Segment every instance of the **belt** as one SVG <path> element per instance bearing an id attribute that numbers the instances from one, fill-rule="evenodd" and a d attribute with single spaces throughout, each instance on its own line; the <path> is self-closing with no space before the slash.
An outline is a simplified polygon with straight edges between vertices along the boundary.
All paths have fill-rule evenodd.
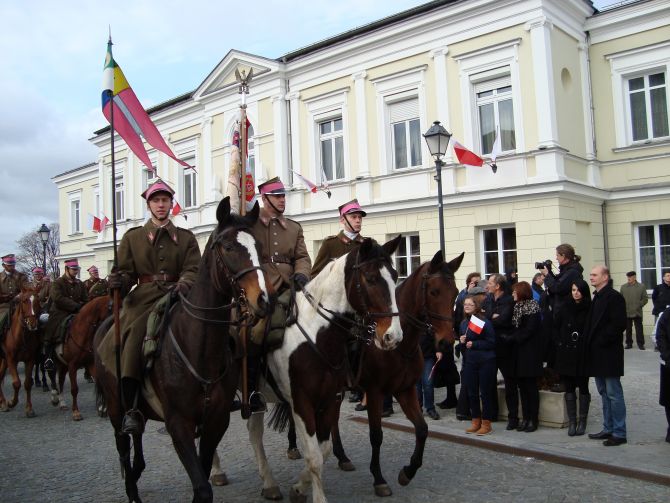
<path id="1" fill-rule="evenodd" d="M 263 257 L 262 262 L 265 263 L 273 263 L 294 264 L 294 259 L 291 258 L 287 256 L 281 255 L 272 255 L 274 256 L 267 257 Z"/>
<path id="2" fill-rule="evenodd" d="M 163 274 L 151 275 L 146 274 L 142 275 L 139 275 L 138 284 L 150 283 L 155 281 L 172 282 L 176 282 L 179 280 L 179 276 L 168 274 Z"/>

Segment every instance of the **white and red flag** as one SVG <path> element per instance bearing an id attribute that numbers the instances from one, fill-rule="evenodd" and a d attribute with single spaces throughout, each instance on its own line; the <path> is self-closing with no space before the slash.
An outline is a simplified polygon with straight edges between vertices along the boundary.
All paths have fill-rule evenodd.
<path id="1" fill-rule="evenodd" d="M 481 333 L 484 327 L 485 323 L 485 321 L 473 315 L 470 318 L 467 328 L 469 330 L 477 334 Z"/>
<path id="2" fill-rule="evenodd" d="M 172 209 L 172 215 L 175 216 L 179 215 L 182 209 L 179 203 L 175 199 L 174 205 Z"/>
<path id="3" fill-rule="evenodd" d="M 454 152 L 460 164 L 467 165 L 476 167 L 480 167 L 483 165 L 484 161 L 480 156 L 469 150 L 460 143 L 453 138 L 451 142 Z"/>
<path id="4" fill-rule="evenodd" d="M 88 228 L 93 231 L 98 233 L 103 232 L 106 226 L 109 221 L 109 219 L 105 216 L 101 219 L 91 214 L 88 214 Z"/>

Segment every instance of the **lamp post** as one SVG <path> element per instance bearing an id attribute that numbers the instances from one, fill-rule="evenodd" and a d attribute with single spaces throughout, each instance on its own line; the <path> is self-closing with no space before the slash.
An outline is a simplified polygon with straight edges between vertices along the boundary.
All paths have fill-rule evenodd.
<path id="1" fill-rule="evenodd" d="M 436 174 L 435 178 L 438 188 L 438 214 L 440 238 L 440 248 L 444 258 L 445 248 L 443 207 L 442 184 L 441 171 L 443 164 L 441 158 L 445 155 L 450 139 L 452 135 L 440 124 L 440 121 L 435 121 L 427 132 L 423 134 L 431 155 L 435 158 Z"/>
<path id="2" fill-rule="evenodd" d="M 47 275 L 47 270 L 46 249 L 47 243 L 49 239 L 50 233 L 50 229 L 43 223 L 40 228 L 37 232 L 43 245 L 43 264 L 44 274 Z"/>

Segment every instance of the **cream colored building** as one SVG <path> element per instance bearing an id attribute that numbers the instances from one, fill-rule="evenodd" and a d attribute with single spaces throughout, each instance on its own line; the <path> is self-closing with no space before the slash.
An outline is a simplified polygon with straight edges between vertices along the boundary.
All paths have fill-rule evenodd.
<path id="1" fill-rule="evenodd" d="M 338 231 L 337 206 L 356 196 L 368 212 L 363 233 L 382 241 L 401 232 L 406 239 L 396 261 L 402 276 L 433 255 L 439 247 L 435 167 L 421 135 L 438 119 L 466 148 L 485 155 L 490 153 L 496 129 L 501 131 L 503 153 L 498 159 L 498 171 L 459 165 L 450 148 L 442 174 L 447 258 L 467 252 L 457 280 L 461 285 L 468 271 L 500 272 L 517 266 L 521 279 L 531 279 L 535 260 L 554 259 L 554 246 L 567 241 L 575 246 L 587 271 L 594 263 L 609 263 L 616 287 L 625 282 L 625 272 L 634 269 L 649 288 L 660 281 L 662 270 L 670 269 L 670 147 L 668 89 L 670 62 L 670 3 L 663 0 L 641 0 L 597 13 L 588 0 L 474 0 L 431 2 L 271 60 L 232 49 L 195 90 L 149 110 L 152 118 L 178 156 L 196 166 L 195 174 L 155 151 L 149 152 L 160 176 L 173 184 L 188 221 L 176 216 L 177 224 L 191 229 L 203 245 L 214 225 L 216 205 L 222 196 L 229 169 L 232 133 L 239 106 L 235 69 L 254 70 L 247 110 L 253 129 L 251 152 L 257 183 L 278 174 L 291 187 L 286 212 L 303 225 L 308 247 L 314 257 L 323 238 Z M 126 229 L 141 224 L 147 215 L 141 196 L 149 176 L 147 170 L 116 137 L 116 188 L 110 184 L 110 130 L 102 129 L 90 139 L 100 150 L 95 163 L 58 175 L 62 256 L 78 256 L 85 266 L 94 262 L 106 273 L 112 258 L 111 227 L 99 235 L 84 228 L 87 213 L 111 215 L 111 199 L 117 197 L 120 237 Z M 291 169 L 318 183 L 326 177 L 333 199 L 320 192 L 314 195 L 293 178 Z"/>

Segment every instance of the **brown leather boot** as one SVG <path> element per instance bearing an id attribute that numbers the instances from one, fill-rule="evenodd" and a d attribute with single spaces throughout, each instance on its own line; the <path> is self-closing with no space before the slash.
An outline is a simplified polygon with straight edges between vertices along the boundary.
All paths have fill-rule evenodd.
<path id="1" fill-rule="evenodd" d="M 492 431 L 491 425 L 491 421 L 489 420 L 483 420 L 481 426 L 481 427 L 477 432 L 476 430 L 476 435 L 480 436 L 490 434 Z"/>
<path id="2" fill-rule="evenodd" d="M 480 431 L 482 421 L 481 418 L 473 418 L 472 420 L 471 427 L 467 429 L 466 428 L 466 433 L 476 433 L 479 429 Z"/>

